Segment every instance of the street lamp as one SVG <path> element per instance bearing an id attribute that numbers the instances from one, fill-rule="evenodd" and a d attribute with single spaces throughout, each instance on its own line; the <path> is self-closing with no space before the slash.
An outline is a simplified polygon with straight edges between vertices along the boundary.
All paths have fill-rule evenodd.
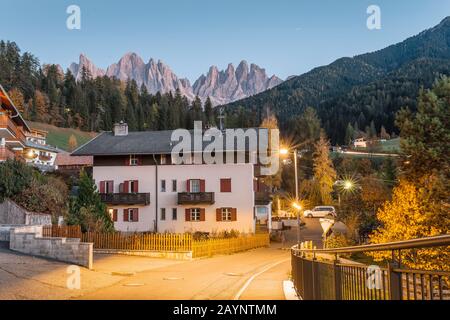
<path id="1" fill-rule="evenodd" d="M 294 156 L 294 169 L 295 189 L 295 202 L 293 206 L 298 210 L 297 217 L 297 222 L 298 226 L 297 233 L 297 240 L 299 246 L 300 244 L 300 213 L 301 207 L 298 203 L 299 199 L 298 190 L 298 176 L 297 155 L 297 150 L 295 147 L 292 151 L 292 152 Z M 290 152 L 290 150 L 286 148 L 282 148 L 279 152 L 281 156 L 287 156 Z"/>

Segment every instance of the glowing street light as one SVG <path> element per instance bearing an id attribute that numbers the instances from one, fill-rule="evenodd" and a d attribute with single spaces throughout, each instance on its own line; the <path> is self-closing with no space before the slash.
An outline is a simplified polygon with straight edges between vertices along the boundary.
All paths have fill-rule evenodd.
<path id="1" fill-rule="evenodd" d="M 345 180 L 347 181 L 344 181 L 344 186 L 342 187 L 346 190 L 348 190 L 348 191 L 353 189 L 354 185 L 355 184 L 351 181 L 349 180 Z"/>
<path id="2" fill-rule="evenodd" d="M 279 155 L 287 155 L 289 152 L 289 150 L 285 148 L 281 148 L 283 149 L 280 149 L 279 153 L 281 154 Z"/>
<path id="3" fill-rule="evenodd" d="M 295 202 L 291 205 L 296 209 L 299 210 L 303 209 L 302 208 L 302 207 L 299 203 Z"/>

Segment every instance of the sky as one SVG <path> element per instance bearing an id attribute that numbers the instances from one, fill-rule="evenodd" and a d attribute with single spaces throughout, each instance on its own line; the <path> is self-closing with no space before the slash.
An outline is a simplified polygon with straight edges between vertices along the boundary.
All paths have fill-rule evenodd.
<path id="1" fill-rule="evenodd" d="M 242 60 L 264 67 L 269 75 L 275 74 L 284 79 L 289 76 L 301 74 L 319 66 L 328 64 L 343 56 L 351 56 L 380 49 L 403 40 L 437 24 L 450 13 L 450 0 L 444 0 L 294 0 L 145 0 L 114 1 L 110 0 L 0 0 L 0 39 L 15 41 L 23 51 L 30 51 L 43 63 L 57 63 L 66 68 L 73 62 L 78 62 L 79 53 L 84 53 L 99 67 L 104 68 L 117 61 L 127 52 L 137 52 L 146 63 L 151 58 L 160 59 L 170 66 L 177 75 L 194 81 L 213 64 L 223 69 L 230 63 L 238 64 Z M 65 23 L 69 16 L 66 12 L 69 5 L 79 5 L 81 12 L 81 30 L 69 30 Z M 381 30 L 368 30 L 366 23 L 368 16 L 367 12 L 368 5 L 379 5 L 381 12 Z"/>

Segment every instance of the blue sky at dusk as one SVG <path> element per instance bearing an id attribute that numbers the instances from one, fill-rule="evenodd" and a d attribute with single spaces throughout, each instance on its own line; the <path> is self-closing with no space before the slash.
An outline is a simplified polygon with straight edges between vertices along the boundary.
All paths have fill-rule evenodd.
<path id="1" fill-rule="evenodd" d="M 450 1 L 446 0 L 370 0 L 355 0 L 335 1 L 329 0 L 301 1 L 229 0 L 225 1 L 207 0 L 158 0 L 148 1 L 138 0 L 118 1 L 96 0 L 42 0 L 38 1 L 20 0 L 1 0 L 0 39 L 15 41 L 23 51 L 30 51 L 44 63 L 60 63 L 65 69 L 71 62 L 78 61 L 79 53 L 85 53 L 97 66 L 105 68 L 129 51 L 137 52 L 147 63 L 150 57 L 162 60 L 169 65 L 178 76 L 187 77 L 193 82 L 201 73 L 206 73 L 210 65 L 216 65 L 221 69 L 231 62 L 236 65 L 243 59 L 266 68 L 269 74 L 276 74 L 282 78 L 295 74 L 301 74 L 315 67 L 329 63 L 338 58 L 376 50 L 403 40 L 437 24 L 446 16 L 450 15 Z M 81 7 L 82 30 L 67 30 L 66 25 L 66 8 L 73 3 Z M 373 3 L 381 7 L 382 30 L 371 31 L 366 28 L 367 7 Z"/>

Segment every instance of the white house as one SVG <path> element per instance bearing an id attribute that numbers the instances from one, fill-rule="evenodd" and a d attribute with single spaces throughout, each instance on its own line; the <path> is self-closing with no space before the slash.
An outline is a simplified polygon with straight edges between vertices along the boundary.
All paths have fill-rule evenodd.
<path id="1" fill-rule="evenodd" d="M 26 162 L 30 164 L 38 167 L 45 170 L 48 169 L 54 169 L 56 157 L 60 150 L 46 144 L 47 131 L 45 131 L 31 128 L 29 132 L 25 133 L 26 140 L 25 143 L 24 158 Z"/>
<path id="2" fill-rule="evenodd" d="M 239 162 L 237 156 L 232 163 L 214 164 L 173 164 L 171 152 L 173 146 L 171 139 L 172 131 L 129 132 L 125 124 L 119 124 L 114 126 L 114 131 L 101 134 L 74 152 L 74 156 L 93 156 L 93 175 L 103 200 L 107 205 L 114 222 L 116 230 L 132 232 L 142 231 L 179 233 L 190 232 L 218 232 L 226 230 L 235 230 L 246 233 L 254 232 L 257 223 L 271 223 L 271 199 L 258 180 L 259 168 L 252 163 L 247 152 L 244 161 Z M 236 154 L 245 151 L 225 150 Z"/>
<path id="3" fill-rule="evenodd" d="M 359 138 L 354 140 L 353 144 L 355 148 L 366 148 L 367 146 L 367 140 L 364 138 Z"/>

